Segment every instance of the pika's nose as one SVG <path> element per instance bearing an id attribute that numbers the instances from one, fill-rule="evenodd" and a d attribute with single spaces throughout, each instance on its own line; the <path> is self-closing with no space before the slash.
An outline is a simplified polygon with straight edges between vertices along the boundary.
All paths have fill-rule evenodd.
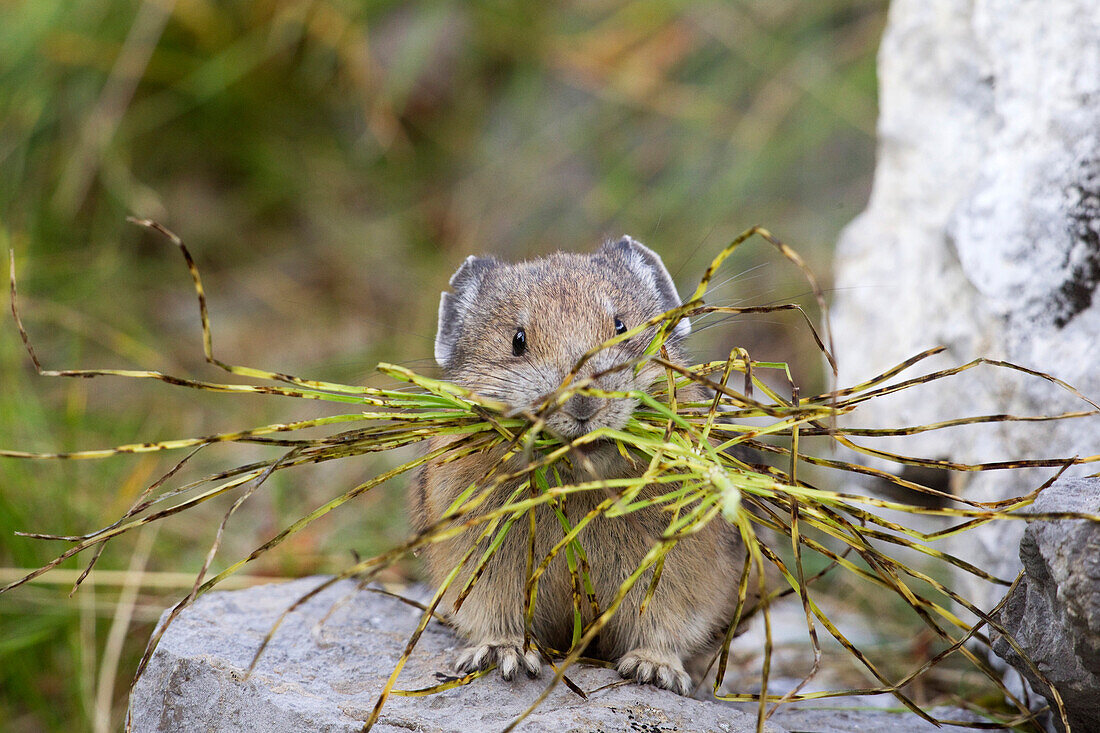
<path id="1" fill-rule="evenodd" d="M 600 409 L 600 399 L 596 397 L 587 395 L 573 395 L 565 404 L 563 408 L 566 413 L 578 420 L 584 421 L 589 419 Z"/>

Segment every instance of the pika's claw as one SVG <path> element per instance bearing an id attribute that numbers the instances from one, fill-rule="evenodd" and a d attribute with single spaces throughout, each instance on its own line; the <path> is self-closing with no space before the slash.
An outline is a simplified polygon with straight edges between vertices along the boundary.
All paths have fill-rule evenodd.
<path id="1" fill-rule="evenodd" d="M 537 653 L 533 650 L 524 652 L 522 641 L 493 641 L 465 648 L 459 656 L 455 666 L 458 671 L 466 673 L 482 670 L 497 664 L 504 679 L 509 681 L 515 678 L 516 673 L 521 667 L 532 679 L 540 674 L 541 667 Z"/>
<path id="2" fill-rule="evenodd" d="M 617 664 L 617 670 L 621 676 L 633 679 L 640 683 L 651 683 L 661 688 L 670 690 L 686 696 L 690 694 L 692 688 L 691 679 L 679 658 L 673 654 L 652 649 L 638 648 L 624 655 Z"/>

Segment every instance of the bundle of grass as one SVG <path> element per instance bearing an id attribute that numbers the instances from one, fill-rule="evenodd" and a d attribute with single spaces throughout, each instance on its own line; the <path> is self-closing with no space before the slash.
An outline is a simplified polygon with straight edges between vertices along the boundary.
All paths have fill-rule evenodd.
<path id="1" fill-rule="evenodd" d="M 174 241 L 186 259 L 199 300 L 206 360 L 255 384 L 201 382 L 150 371 L 42 369 L 19 318 L 12 261 L 12 309 L 28 352 L 41 374 L 70 377 L 114 376 L 159 380 L 190 389 L 285 396 L 350 404 L 347 414 L 173 441 L 127 445 L 105 450 L 50 454 L 0 451 L 2 457 L 77 459 L 183 449 L 189 453 L 145 491 L 114 524 L 81 536 L 26 535 L 71 545 L 51 562 L 1 589 L 7 592 L 82 552 L 93 551 L 82 581 L 111 539 L 219 496 L 237 494 L 220 525 L 190 593 L 178 602 L 152 640 L 134 678 L 140 675 L 167 626 L 194 599 L 324 516 L 394 477 L 487 454 L 494 460 L 405 543 L 349 567 L 296 602 L 287 613 L 340 579 L 356 577 L 363 586 L 407 554 L 464 537 L 464 551 L 453 556 L 365 726 L 371 728 L 390 694 L 423 695 L 469 683 L 489 670 L 478 669 L 433 689 L 395 690 L 398 676 L 431 618 L 457 612 L 492 571 L 492 561 L 504 543 L 522 536 L 525 547 L 522 600 L 525 629 L 522 652 L 549 662 L 555 671 L 547 688 L 512 729 L 562 681 L 583 695 L 566 677 L 570 667 L 586 656 L 632 594 L 640 600 L 628 612 L 646 614 L 661 585 L 665 562 L 677 545 L 721 523 L 740 541 L 739 571 L 727 578 L 732 610 L 711 664 L 715 697 L 756 703 L 760 727 L 778 705 L 793 701 L 848 695 L 888 694 L 925 720 L 971 725 L 1020 725 L 1035 719 L 1026 701 L 1012 694 L 985 660 L 986 626 L 996 630 L 1020 651 L 989 610 L 977 607 L 934 573 L 898 558 L 921 554 L 935 564 L 1005 586 L 1014 585 L 933 547 L 935 540 L 995 521 L 1023 520 L 1020 511 L 1070 465 L 1100 461 L 1100 456 L 963 464 L 887 453 L 860 445 L 859 437 L 908 434 L 994 421 L 1071 419 L 1100 413 L 1100 407 L 1055 377 L 1011 364 L 983 359 L 901 381 L 893 378 L 940 350 L 929 350 L 859 385 L 803 398 L 784 364 L 754 361 L 740 348 L 723 360 L 684 367 L 669 355 L 670 342 L 684 318 L 799 308 L 796 304 L 747 309 L 711 306 L 703 302 L 711 280 L 726 257 L 756 234 L 805 271 L 823 308 L 821 292 L 796 254 L 763 229 L 749 229 L 716 256 L 691 297 L 676 307 L 628 328 L 586 353 L 556 389 L 522 409 L 450 382 L 432 379 L 396 365 L 379 364 L 379 371 L 416 389 L 355 387 L 226 364 L 213 356 L 205 298 L 196 266 L 180 239 L 154 222 L 138 221 Z M 1047 416 L 977 416 L 884 431 L 839 427 L 837 418 L 857 413 L 860 403 L 981 366 L 1015 370 L 1056 384 L 1090 405 L 1090 410 Z M 333 497 L 215 575 L 208 576 L 228 521 L 273 473 L 308 464 L 338 460 L 414 444 L 427 445 L 417 457 Z M 840 572 L 904 603 L 929 630 L 936 651 L 899 676 L 887 675 L 845 635 L 816 598 L 818 580 Z M 1057 469 L 1054 478 L 1026 495 L 996 503 L 972 502 L 855 462 L 805 451 L 809 441 L 907 465 L 962 471 L 1046 467 Z M 963 658 L 1005 696 L 1015 712 L 990 714 L 991 724 L 938 721 L 907 693 L 907 687 L 946 660 Z M 601 560 L 586 543 L 593 522 L 630 522 L 642 514 L 663 517 L 662 527 L 612 594 L 598 597 L 592 570 Z M 799 598 L 815 658 L 803 681 L 779 695 L 769 692 L 772 644 L 770 607 L 785 594 Z M 567 643 L 554 645 L 532 631 L 540 584 L 563 554 L 572 591 Z M 241 465 L 168 489 L 193 454 L 208 445 L 226 442 L 270 444 L 285 449 L 278 458 Z M 765 639 L 758 693 L 723 693 L 731 640 L 751 615 L 762 619 Z M 576 396 L 632 401 L 638 405 L 622 427 L 600 427 L 572 437 L 551 429 L 555 413 Z M 948 504 L 933 507 L 820 488 L 806 480 L 806 466 L 874 476 Z M 826 630 L 879 685 L 868 688 L 802 692 L 820 668 L 819 628 Z M 629 477 L 585 479 L 584 465 L 596 444 L 640 468 Z M 582 377 L 584 363 L 629 338 L 644 341 L 636 356 Z M 605 371 L 652 375 L 654 385 L 613 391 L 595 385 Z M 886 516 L 942 516 L 949 525 L 929 533 Z M 555 517 L 554 536 L 536 539 L 536 514 Z M 1073 516 L 1100 522 L 1100 517 L 1076 514 L 1028 514 L 1027 520 Z M 830 350 L 806 316 L 809 332 L 830 362 Z M 301 430 L 335 428 L 327 437 L 302 437 Z M 589 508 L 579 516 L 567 508 L 582 496 Z M 1055 693 L 1052 705 L 1065 722 L 1062 702 Z M 255 655 L 259 660 L 278 623 Z M 821 569 L 808 573 L 809 555 Z"/>

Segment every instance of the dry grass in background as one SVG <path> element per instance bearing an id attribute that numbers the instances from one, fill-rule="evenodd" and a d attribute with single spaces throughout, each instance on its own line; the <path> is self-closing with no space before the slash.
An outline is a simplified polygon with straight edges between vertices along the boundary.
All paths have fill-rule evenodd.
<path id="1" fill-rule="evenodd" d="M 697 280 L 712 252 L 752 222 L 771 222 L 825 277 L 836 232 L 861 209 L 870 183 L 875 112 L 874 56 L 885 14 L 886 0 L 783 0 L 674 4 L 661 0 L 559 4 L 446 0 L 431 3 L 276 0 L 216 3 L 205 0 L 18 0 L 0 4 L 0 248 L 15 250 L 27 328 L 48 367 L 78 365 L 161 370 L 215 381 L 220 373 L 204 363 L 190 292 L 158 242 L 123 222 L 126 215 L 152 216 L 188 235 L 208 279 L 219 350 L 227 359 L 348 384 L 381 384 L 372 367 L 381 360 L 427 370 L 438 294 L 463 258 L 478 252 L 516 259 L 557 249 L 590 250 L 606 235 L 632 234 L 660 252 L 681 284 Z M 158 613 L 189 587 L 226 507 L 214 501 L 144 536 L 120 537 L 72 600 L 66 594 L 81 566 L 71 562 L 0 601 L 0 717 L 9 731 L 111 730 L 121 722 L 128 682 Z M 130 382 L 40 379 L 30 367 L 15 329 L 0 327 L 0 447 L 43 451 L 76 450 L 318 417 L 319 404 L 218 395 Z M 78 534 L 112 522 L 170 464 L 161 453 L 59 465 L 0 460 L 0 583 L 50 560 L 52 546 L 15 537 L 19 529 Z M 340 570 L 354 551 L 366 558 L 405 539 L 400 484 L 363 496 L 357 511 L 328 515 L 247 570 L 257 580 Z M 276 472 L 223 540 L 224 556 L 240 556 L 321 501 L 332 487 L 351 485 L 408 459 L 401 451 L 305 468 L 300 481 Z M 797 315 L 744 316 L 693 337 L 696 361 L 724 359 L 733 346 L 746 346 L 756 359 L 787 362 L 806 392 L 823 390 L 819 354 L 799 334 Z M 777 259 L 758 249 L 727 262 L 729 274 L 752 271 L 713 290 L 714 305 L 788 303 L 808 288 Z M 191 471 L 211 473 L 233 461 L 263 459 L 259 446 L 210 446 L 191 461 Z M 387 577 L 404 579 L 412 567 L 404 564 Z"/>

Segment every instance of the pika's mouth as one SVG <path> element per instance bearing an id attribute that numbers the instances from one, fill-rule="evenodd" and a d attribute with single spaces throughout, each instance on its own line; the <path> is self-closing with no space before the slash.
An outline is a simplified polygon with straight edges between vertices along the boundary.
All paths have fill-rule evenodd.
<path id="1" fill-rule="evenodd" d="M 548 418 L 546 426 L 549 430 L 565 442 L 571 442 L 588 434 L 605 425 L 604 421 L 597 419 L 596 415 L 584 419 L 580 419 L 564 411 L 560 411 Z M 577 447 L 578 449 L 596 443 L 605 442 L 601 440 L 596 440 Z"/>
<path id="2" fill-rule="evenodd" d="M 571 442 L 602 428 L 622 429 L 627 422 L 635 405 L 631 400 L 601 398 L 577 395 L 555 408 L 546 417 L 546 428 L 565 442 Z M 589 442 L 585 441 L 584 446 L 593 446 L 590 450 L 595 451 L 600 446 L 606 444 L 606 440 L 600 439 Z"/>
<path id="3" fill-rule="evenodd" d="M 611 441 L 607 439 L 597 439 L 592 441 L 577 445 L 573 449 L 582 455 L 590 456 L 599 452 L 606 447 L 612 445 Z"/>
<path id="4" fill-rule="evenodd" d="M 558 408 L 549 418 L 547 423 L 550 428 L 568 440 L 572 440 L 587 434 L 605 425 L 606 421 L 601 419 L 606 411 L 607 404 L 590 403 L 583 405 L 584 409 L 577 409 L 577 405 L 570 402 Z"/>

